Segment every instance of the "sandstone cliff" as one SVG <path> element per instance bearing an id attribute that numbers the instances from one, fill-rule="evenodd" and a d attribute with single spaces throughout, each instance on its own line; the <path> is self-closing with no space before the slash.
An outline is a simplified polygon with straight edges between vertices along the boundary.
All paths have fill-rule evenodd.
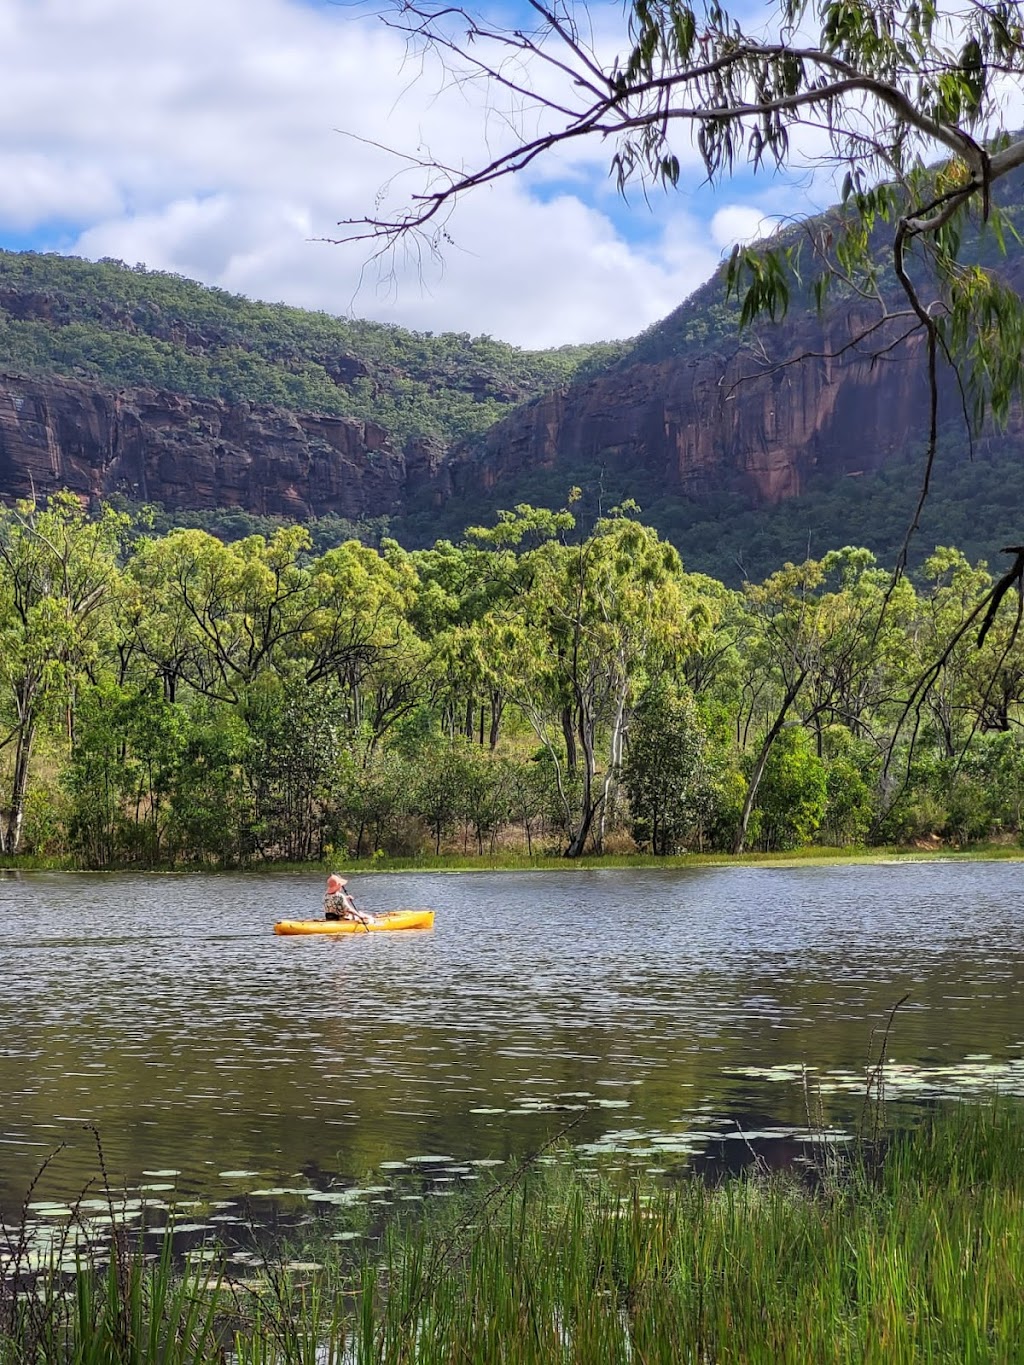
<path id="1" fill-rule="evenodd" d="M 199 399 L 145 389 L 109 392 L 69 379 L 32 380 L 0 375 L 0 491 L 5 499 L 47 494 L 63 486 L 89 497 L 117 492 L 136 500 L 160 502 L 171 508 L 237 507 L 251 512 L 299 520 L 331 513 L 354 520 L 367 516 L 392 515 L 402 508 L 408 484 L 431 472 L 431 452 L 418 446 L 396 451 L 384 429 L 371 423 L 336 417 L 293 413 L 276 408 Z"/>
<path id="2" fill-rule="evenodd" d="M 884 356 L 879 354 L 895 336 L 876 331 L 869 343 L 850 346 L 868 318 L 848 310 L 834 315 L 824 327 L 807 316 L 774 336 L 772 354 L 751 347 L 632 365 L 535 400 L 501 420 L 480 440 L 453 451 L 447 462 L 445 496 L 460 496 L 483 483 L 501 503 L 501 487 L 527 479 L 532 470 L 590 470 L 642 477 L 646 486 L 700 501 L 713 493 L 738 493 L 755 503 L 772 504 L 800 493 L 812 472 L 853 476 L 873 471 L 923 444 L 927 411 L 927 390 L 921 342 L 914 339 Z"/>
<path id="3" fill-rule="evenodd" d="M 913 341 L 881 354 L 893 337 L 879 331 L 862 347 L 850 344 L 867 317 L 840 309 L 823 325 L 806 313 L 771 333 L 772 357 L 750 345 L 660 358 L 614 368 L 526 403 L 480 436 L 445 451 L 438 443 L 410 437 L 402 444 L 374 421 L 296 412 L 268 405 L 191 397 L 152 388 L 107 389 L 81 380 L 0 375 L 0 496 L 7 500 L 66 487 L 89 498 L 115 492 L 175 509 L 237 508 L 257 514 L 303 519 L 331 514 L 351 519 L 420 517 L 415 539 L 456 532 L 466 524 L 461 507 L 498 509 L 528 499 L 541 476 L 563 496 L 572 482 L 613 474 L 616 489 L 701 501 L 718 494 L 736 494 L 752 504 L 775 504 L 802 492 L 813 473 L 854 476 L 875 470 L 922 446 L 928 395 L 920 342 Z M 1020 420 L 1011 425 L 1010 440 L 1020 440 Z"/>

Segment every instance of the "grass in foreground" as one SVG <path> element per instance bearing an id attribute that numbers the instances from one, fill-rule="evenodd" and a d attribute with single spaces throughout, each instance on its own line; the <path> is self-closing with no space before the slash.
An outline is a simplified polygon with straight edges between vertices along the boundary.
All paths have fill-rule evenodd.
<path id="1" fill-rule="evenodd" d="M 1001 1104 L 948 1112 L 913 1133 L 896 1137 L 878 1162 L 868 1148 L 841 1170 L 827 1168 L 813 1188 L 792 1181 L 746 1177 L 713 1189 L 694 1179 L 667 1188 L 649 1179 L 622 1185 L 568 1163 L 496 1188 L 481 1201 L 442 1201 L 414 1223 L 394 1222 L 381 1242 L 355 1260 L 341 1252 L 317 1274 L 267 1276 L 261 1287 L 230 1291 L 205 1271 L 176 1278 L 168 1257 L 150 1268 L 131 1261 L 109 1269 L 83 1269 L 68 1309 L 48 1285 L 55 1331 L 40 1335 L 29 1298 L 6 1297 L 4 1365 L 73 1361 L 77 1365 L 178 1365 L 236 1360 L 242 1365 L 403 1365 L 410 1364 L 620 1365 L 731 1362 L 1018 1362 L 1024 1350 L 1024 1108 Z"/>

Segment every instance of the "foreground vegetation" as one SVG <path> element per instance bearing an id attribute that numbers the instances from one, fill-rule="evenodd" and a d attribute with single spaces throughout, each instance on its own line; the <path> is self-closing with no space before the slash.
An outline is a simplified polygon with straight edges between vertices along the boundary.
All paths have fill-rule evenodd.
<path id="1" fill-rule="evenodd" d="M 87 866 L 188 866 L 483 854 L 498 858 L 761 851 L 1018 840 L 1024 806 L 1024 646 L 1011 593 L 990 617 L 993 576 L 954 549 L 937 549 L 916 578 L 894 582 L 865 549 L 847 548 L 782 569 L 740 591 L 684 569 L 676 552 L 624 507 L 582 530 L 569 510 L 551 513 L 524 505 L 453 544 L 411 553 L 386 540 L 379 551 L 349 540 L 317 555 L 299 526 L 225 545 L 200 529 L 157 535 L 108 507 L 91 516 L 68 494 L 0 511 L 0 856 L 66 860 Z"/>
<path id="2" fill-rule="evenodd" d="M 0 1361 L 7 1365 L 219 1363 L 230 1350 L 239 1364 L 433 1362 L 666 1362 L 980 1362 L 1017 1360 L 1024 1326 L 1024 1155 L 1019 1107 L 1003 1104 L 946 1112 L 882 1148 L 867 1143 L 846 1163 L 823 1157 L 812 1180 L 750 1173 L 715 1187 L 691 1176 L 669 1183 L 645 1175 L 626 1180 L 565 1164 L 508 1179 L 481 1198 L 427 1205 L 422 1217 L 395 1220 L 359 1254 L 328 1237 L 315 1243 L 316 1263 L 265 1265 L 262 1276 L 239 1286 L 216 1263 L 179 1274 L 168 1249 L 155 1265 L 122 1247 L 109 1267 L 82 1264 L 69 1299 L 59 1272 L 44 1273 L 30 1295 L 7 1275 L 0 1304 Z"/>

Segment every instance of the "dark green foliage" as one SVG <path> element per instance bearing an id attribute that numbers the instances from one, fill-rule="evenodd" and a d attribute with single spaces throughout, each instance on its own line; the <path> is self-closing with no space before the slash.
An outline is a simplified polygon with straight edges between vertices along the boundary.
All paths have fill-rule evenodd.
<path id="1" fill-rule="evenodd" d="M 1024 817 L 1024 644 L 1011 598 L 997 611 L 981 648 L 975 630 L 994 576 L 950 547 L 936 550 L 919 574 L 896 583 L 855 546 L 782 569 L 739 592 L 682 569 L 675 551 L 623 508 L 572 542 L 573 514 L 520 506 L 462 549 L 446 541 L 411 555 L 389 540 L 376 552 L 351 539 L 317 556 L 301 527 L 225 544 L 197 529 L 126 539 L 126 519 L 105 509 L 91 522 L 76 500 L 64 496 L 0 511 L 0 663 L 0 791 L 8 855 L 71 856 L 90 866 L 295 861 L 452 851 L 584 854 L 644 847 L 657 854 L 756 847 L 772 853 L 808 844 L 941 839 L 956 845 L 1021 834 Z"/>
<path id="2" fill-rule="evenodd" d="M 325 848 L 339 842 L 347 796 L 353 784 L 356 769 L 347 732 L 348 710 L 335 682 L 328 679 L 306 687 L 299 679 L 262 678 L 249 692 L 242 709 L 248 735 L 243 768 L 252 803 L 252 841 L 261 853 L 271 852 L 292 861 L 322 860 Z"/>
<path id="3" fill-rule="evenodd" d="M 881 835 L 901 842 L 938 835 L 958 847 L 995 834 L 1020 831 L 1024 802 L 1024 737 L 1016 727 L 1012 731 L 975 734 L 965 752 L 949 757 L 932 748 L 921 746 L 901 774 L 905 782 L 899 798 L 881 827 Z"/>
<path id="4" fill-rule="evenodd" d="M 834 725 L 825 734 L 826 764 L 826 805 L 821 827 L 825 842 L 835 846 L 863 842 L 870 829 L 879 764 L 878 753 L 868 741 L 856 739 L 844 726 Z"/>
<path id="5" fill-rule="evenodd" d="M 355 858 L 361 858 L 387 852 L 397 856 L 413 856 L 419 851 L 421 829 L 409 808 L 417 771 L 396 745 L 385 751 L 375 751 L 368 764 L 351 774 L 351 784 L 345 802 L 349 825 L 349 845 Z"/>
<path id="6" fill-rule="evenodd" d="M 181 764 L 179 798 L 175 803 L 169 834 L 172 844 L 172 859 L 188 863 L 216 862 L 228 866 L 250 859 L 253 852 L 253 842 L 249 828 L 249 812 L 238 779 L 239 770 L 247 751 L 248 737 L 236 711 L 206 703 L 199 707 L 191 725 Z"/>
<path id="7" fill-rule="evenodd" d="M 825 766 L 814 751 L 812 737 L 804 729 L 788 728 L 783 730 L 769 754 L 757 793 L 755 809 L 758 819 L 754 842 L 764 851 L 792 849 L 810 841 L 821 824 L 827 805 L 827 776 Z"/>
<path id="8" fill-rule="evenodd" d="M 420 774 L 412 795 L 411 807 L 414 813 L 420 816 L 432 835 L 435 853 L 439 853 L 442 840 L 454 830 L 458 818 L 483 801 L 483 793 L 479 767 L 473 761 L 469 745 L 454 742 L 449 744 L 435 743 L 420 752 Z M 481 789 L 474 794 L 473 785 Z"/>
<path id="9" fill-rule="evenodd" d="M 167 843 L 176 800 L 183 795 L 181 785 L 189 740 L 190 717 L 180 708 L 171 705 L 152 687 L 140 692 L 108 683 L 84 692 L 79 708 L 76 741 L 64 779 L 70 799 L 68 830 L 70 844 L 85 865 L 96 866 L 135 860 L 155 865 L 174 855 Z"/>
<path id="10" fill-rule="evenodd" d="M 640 847 L 648 847 L 656 855 L 676 853 L 693 830 L 707 823 L 715 801 L 707 763 L 708 736 L 692 696 L 659 680 L 641 696 L 629 733 L 629 747 L 622 777 L 632 812 L 633 835 Z"/>
<path id="11" fill-rule="evenodd" d="M 0 308 L 0 366 L 27 375 L 77 375 L 106 386 L 151 385 L 202 397 L 239 399 L 367 419 L 388 429 L 398 444 L 419 436 L 445 444 L 481 434 L 512 407 L 536 395 L 609 367 L 735 347 L 740 311 L 718 276 L 635 342 L 530 352 L 466 334 L 423 335 L 388 326 L 253 302 L 167 274 L 58 256 L 0 252 L 0 291 L 20 299 L 28 316 L 19 319 L 14 301 Z M 564 465 L 502 481 L 503 505 L 562 506 L 569 485 L 579 486 L 581 524 L 631 497 L 640 505 L 644 520 L 680 549 L 687 567 L 734 584 L 762 579 L 786 559 L 796 562 L 847 541 L 865 545 L 885 564 L 894 564 L 913 516 L 923 474 L 924 437 L 919 448 L 860 478 L 811 479 L 802 495 L 775 507 L 754 508 L 740 495 L 710 492 L 697 500 L 666 494 L 661 479 L 638 471 Z M 1024 470 L 1014 442 L 998 435 L 985 438 L 972 462 L 962 430 L 954 424 L 943 435 L 922 527 L 910 550 L 913 565 L 937 543 L 958 544 L 970 558 L 991 557 L 994 547 L 1020 540 L 1018 508 L 1024 504 Z M 444 508 L 411 506 L 397 519 L 353 523 L 332 516 L 309 524 L 316 554 L 352 534 L 370 545 L 391 534 L 407 546 L 427 546 L 443 535 L 459 542 L 467 524 L 492 520 L 496 495 L 481 484 Z M 235 509 L 166 511 L 156 508 L 154 530 L 196 526 L 228 541 L 271 532 L 281 523 Z M 976 244 L 981 256 L 999 257 L 990 233 Z M 796 289 L 790 308 L 814 306 L 810 297 Z M 1002 200 L 1014 192 L 1002 183 Z"/>
<path id="12" fill-rule="evenodd" d="M 798 563 L 849 542 L 871 549 L 882 565 L 894 566 L 906 539 L 920 493 L 924 469 L 923 447 L 863 477 L 814 477 L 800 495 L 773 506 L 752 507 L 740 494 L 710 493 L 698 500 L 666 495 L 658 480 L 635 471 L 559 466 L 557 470 L 537 470 L 502 484 L 502 498 L 509 506 L 523 500 L 553 508 L 563 504 L 568 486 L 580 487 L 580 522 L 585 522 L 630 496 L 639 504 L 642 520 L 678 548 L 688 570 L 709 574 L 731 586 L 760 581 L 786 561 Z M 992 558 L 996 548 L 1021 541 L 1020 507 L 1024 507 L 1024 464 L 1013 441 L 994 435 L 978 446 L 972 459 L 962 434 L 952 428 L 943 437 L 920 527 L 910 543 L 908 563 L 917 568 L 937 544 L 957 544 L 972 561 Z M 481 492 L 447 508 L 408 512 L 392 521 L 388 532 L 408 545 L 422 544 L 434 535 L 461 536 L 463 521 L 488 520 L 492 495 Z"/>

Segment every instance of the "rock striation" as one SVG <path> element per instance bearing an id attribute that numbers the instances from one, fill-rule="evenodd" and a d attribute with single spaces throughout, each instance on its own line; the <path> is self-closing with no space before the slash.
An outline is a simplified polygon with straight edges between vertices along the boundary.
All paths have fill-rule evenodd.
<path id="1" fill-rule="evenodd" d="M 854 344 L 869 319 L 853 311 L 836 314 L 824 328 L 810 317 L 774 336 L 772 353 L 750 347 L 632 365 L 528 403 L 494 425 L 480 441 L 451 452 L 446 473 L 450 496 L 459 497 L 480 484 L 499 493 L 502 484 L 540 470 L 601 470 L 640 477 L 666 494 L 701 500 L 716 492 L 744 495 L 752 504 L 773 504 L 801 493 L 811 473 L 852 476 L 872 472 L 924 441 L 928 402 L 922 343 L 913 339 L 883 357 L 879 354 L 896 338 L 881 330 L 861 345 Z"/>
<path id="2" fill-rule="evenodd" d="M 0 375 L 0 491 L 5 499 L 45 495 L 63 487 L 89 498 L 118 492 L 137 501 L 160 502 L 170 508 L 231 508 L 299 520 L 331 513 L 351 519 L 397 513 L 403 505 L 407 481 L 431 466 L 431 452 L 416 447 L 407 454 L 394 448 L 386 431 L 373 423 L 143 389 L 105 391 L 72 379 L 32 380 Z"/>
<path id="3" fill-rule="evenodd" d="M 852 309 L 834 313 L 824 324 L 806 313 L 771 334 L 772 353 L 750 346 L 675 356 L 619 366 L 520 406 L 478 438 L 446 451 L 435 442 L 413 439 L 400 448 L 384 427 L 371 422 L 138 388 L 112 392 L 76 379 L 0 377 L 0 497 L 46 496 L 62 486 L 90 498 L 115 492 L 175 509 L 230 508 L 300 520 L 332 513 L 355 521 L 438 508 L 456 512 L 463 501 L 479 510 L 482 492 L 497 509 L 529 496 L 531 478 L 564 471 L 566 489 L 584 473 L 615 472 L 619 488 L 635 480 L 665 496 L 702 500 L 719 493 L 740 494 L 754 504 L 772 504 L 801 493 L 812 474 L 855 476 L 873 471 L 922 445 L 928 412 L 923 346 L 915 339 L 888 349 L 897 335 L 876 330 L 868 343 L 854 343 L 870 318 Z M 1011 422 L 1010 438 L 1021 438 L 1019 415 Z"/>

